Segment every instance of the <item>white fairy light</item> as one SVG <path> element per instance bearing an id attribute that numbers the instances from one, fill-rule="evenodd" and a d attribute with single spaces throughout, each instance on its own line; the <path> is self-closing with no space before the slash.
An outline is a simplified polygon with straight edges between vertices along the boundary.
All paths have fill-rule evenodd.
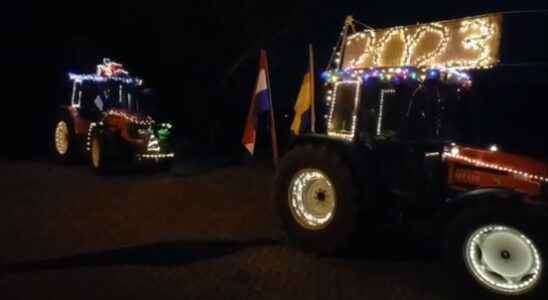
<path id="1" fill-rule="evenodd" d="M 347 140 L 353 140 L 355 133 L 356 126 L 357 120 L 357 108 L 359 101 L 360 94 L 361 88 L 361 79 L 356 79 L 354 80 L 350 80 L 340 81 L 335 83 L 334 90 L 335 97 L 331 103 L 331 107 L 329 116 L 328 121 L 328 135 L 340 138 L 343 138 Z M 342 133 L 334 131 L 332 121 L 337 98 L 336 95 L 337 88 L 341 85 L 355 85 L 356 89 L 354 101 L 354 108 L 353 112 L 351 130 L 350 134 Z"/>
<path id="2" fill-rule="evenodd" d="M 548 177 L 544 177 L 536 174 L 532 174 L 527 172 L 510 167 L 505 166 L 493 163 L 489 163 L 479 159 L 475 159 L 459 154 L 460 152 L 457 147 L 453 147 L 450 152 L 444 152 L 443 157 L 446 158 L 451 158 L 457 160 L 480 167 L 484 168 L 491 169 L 512 174 L 520 176 L 529 180 L 533 180 L 543 182 L 548 182 Z M 457 149 L 456 151 L 453 149 Z"/>
<path id="3" fill-rule="evenodd" d="M 385 95 L 388 94 L 393 94 L 396 92 L 395 89 L 382 89 L 381 92 L 379 107 L 378 119 L 377 124 L 377 132 L 376 130 L 377 135 L 381 135 L 382 129 L 383 110 L 384 106 Z"/>
<path id="4" fill-rule="evenodd" d="M 358 51 L 349 51 L 356 57 L 349 57 L 345 64 L 351 68 L 389 66 L 385 59 L 395 57 L 398 53 L 392 48 L 387 47 L 388 43 L 396 39 L 404 43 L 401 51 L 399 64 L 403 66 L 425 66 L 430 68 L 449 67 L 460 69 L 488 68 L 497 63 L 496 50 L 491 48 L 495 47 L 499 44 L 492 41 L 499 37 L 500 30 L 497 15 L 486 16 L 422 24 L 414 26 L 398 26 L 386 29 L 376 30 L 367 30 L 350 35 L 347 40 L 346 47 L 360 47 Z M 448 47 L 451 43 L 452 52 L 454 50 L 462 56 L 477 56 L 465 59 L 453 54 L 448 53 Z M 418 46 L 426 43 L 433 46 L 432 50 Z"/>

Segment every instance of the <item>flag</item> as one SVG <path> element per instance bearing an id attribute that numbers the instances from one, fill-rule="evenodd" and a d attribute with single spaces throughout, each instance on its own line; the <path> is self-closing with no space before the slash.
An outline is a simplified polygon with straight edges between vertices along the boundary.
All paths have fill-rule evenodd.
<path id="1" fill-rule="evenodd" d="M 298 135 L 303 132 L 315 132 L 314 124 L 315 120 L 314 111 L 314 89 L 313 56 L 312 47 L 310 47 L 310 64 L 309 69 L 305 75 L 294 107 L 295 115 L 291 126 L 291 130 L 294 135 Z"/>
<path id="2" fill-rule="evenodd" d="M 250 154 L 254 154 L 258 116 L 261 113 L 267 111 L 272 111 L 272 102 L 271 104 L 268 76 L 268 65 L 266 53 L 263 49 L 261 53 L 259 65 L 259 72 L 254 93 L 251 102 L 242 139 L 242 143 Z M 273 124 L 271 124 L 271 129 L 274 130 Z M 272 120 L 273 122 L 273 114 L 271 114 Z M 274 134 L 273 136 L 273 142 L 274 140 Z M 271 133 L 275 134 L 274 131 Z"/>

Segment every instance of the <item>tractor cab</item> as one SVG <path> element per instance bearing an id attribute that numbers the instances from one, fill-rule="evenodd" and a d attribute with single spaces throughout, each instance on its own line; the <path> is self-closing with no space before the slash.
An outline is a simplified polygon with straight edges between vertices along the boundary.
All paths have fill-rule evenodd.
<path id="1" fill-rule="evenodd" d="M 134 114 L 142 113 L 142 80 L 134 77 L 130 77 L 128 72 L 123 69 L 122 65 L 105 59 L 103 64 L 97 65 L 97 74 L 69 74 L 69 78 L 73 83 L 71 101 L 71 106 L 80 110 L 81 117 L 88 119 L 96 120 L 111 110 L 123 110 L 129 113 Z"/>
<path id="2" fill-rule="evenodd" d="M 327 90 L 327 99 L 331 108 L 328 115 L 327 137 L 344 140 L 366 147 L 375 158 L 379 175 L 389 191 L 396 195 L 411 199 L 440 199 L 434 193 L 442 193 L 441 189 L 432 189 L 441 185 L 438 181 L 442 176 L 441 161 L 443 150 L 459 139 L 463 120 L 466 119 L 461 109 L 464 102 L 468 100 L 469 87 L 471 86 L 470 76 L 463 72 L 434 69 L 419 69 L 411 67 L 383 68 L 372 70 L 355 70 L 346 78 L 337 77 L 332 89 Z M 418 176 L 407 176 L 414 173 Z M 425 203 L 417 203 L 423 207 Z"/>

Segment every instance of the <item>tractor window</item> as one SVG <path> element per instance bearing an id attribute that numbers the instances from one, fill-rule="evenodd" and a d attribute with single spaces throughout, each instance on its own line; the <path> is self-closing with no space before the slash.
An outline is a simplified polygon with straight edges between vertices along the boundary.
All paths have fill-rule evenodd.
<path id="1" fill-rule="evenodd" d="M 72 92 L 71 97 L 71 105 L 75 107 L 80 107 L 81 103 L 81 98 L 82 94 L 81 83 L 74 81 L 73 84 Z"/>
<path id="2" fill-rule="evenodd" d="M 381 88 L 380 91 L 378 107 L 377 111 L 378 111 L 376 122 L 376 130 L 375 135 L 382 138 L 389 138 L 395 135 L 399 129 L 399 125 L 400 115 L 398 109 L 396 90 L 392 88 Z"/>
<path id="3" fill-rule="evenodd" d="M 101 108 L 97 105 L 96 101 L 98 94 L 97 89 L 92 85 L 84 85 L 80 91 L 81 95 L 81 104 L 83 108 L 88 108 L 92 106 L 96 106 L 97 108 Z"/>
<path id="4" fill-rule="evenodd" d="M 328 125 L 328 135 L 339 136 L 349 138 L 353 137 L 355 128 L 356 114 L 357 107 L 359 100 L 360 87 L 361 83 L 360 81 L 347 81 L 338 83 L 335 88 L 335 95 L 331 109 L 330 117 L 330 121 Z"/>
<path id="5" fill-rule="evenodd" d="M 402 137 L 402 132 L 405 131 L 405 120 L 412 92 L 416 88 L 415 84 L 409 82 L 396 84 L 390 83 L 383 83 L 378 81 L 370 80 L 365 84 L 365 99 L 367 99 L 361 108 L 362 112 L 360 118 L 360 128 L 365 129 L 368 136 L 378 140 L 399 139 Z"/>

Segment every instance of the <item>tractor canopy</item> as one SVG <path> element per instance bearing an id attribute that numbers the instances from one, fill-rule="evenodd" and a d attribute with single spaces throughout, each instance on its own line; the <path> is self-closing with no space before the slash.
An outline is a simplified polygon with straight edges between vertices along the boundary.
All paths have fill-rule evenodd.
<path id="1" fill-rule="evenodd" d="M 144 95 L 142 85 L 143 81 L 139 78 L 130 76 L 128 71 L 125 70 L 121 64 L 104 59 L 103 64 L 98 64 L 96 74 L 81 74 L 69 73 L 69 78 L 73 84 L 73 91 L 71 99 L 72 105 L 74 107 L 97 110 L 103 112 L 107 112 L 111 110 L 117 110 L 122 111 L 126 114 L 144 114 L 146 110 L 146 106 L 143 102 Z"/>

